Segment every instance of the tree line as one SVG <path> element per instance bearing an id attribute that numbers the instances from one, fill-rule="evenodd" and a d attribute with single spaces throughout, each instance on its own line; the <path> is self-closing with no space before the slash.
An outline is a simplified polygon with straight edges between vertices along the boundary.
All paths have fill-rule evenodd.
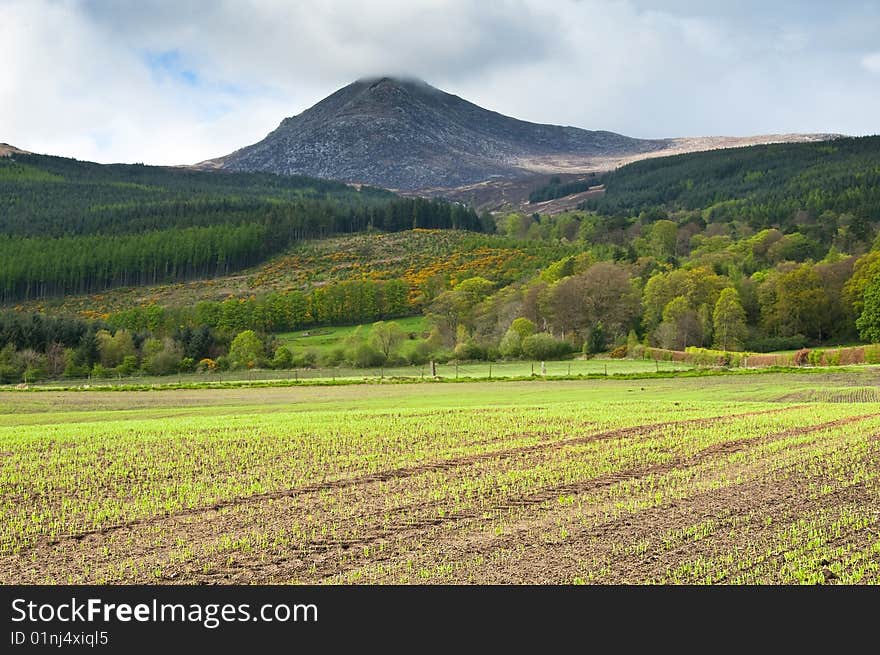
<path id="1" fill-rule="evenodd" d="M 410 288 L 404 281 L 395 279 L 384 281 L 358 280 L 335 282 L 305 291 L 275 292 L 251 298 L 232 298 L 222 301 L 201 301 L 190 307 L 165 308 L 155 305 L 133 308 L 110 314 L 106 320 L 109 325 L 134 331 L 169 332 L 177 326 L 196 328 L 205 326 L 226 333 L 235 333 L 248 329 L 264 333 L 287 332 L 318 325 L 346 325 L 372 322 L 381 319 L 411 315 L 416 311 L 409 298 Z"/>

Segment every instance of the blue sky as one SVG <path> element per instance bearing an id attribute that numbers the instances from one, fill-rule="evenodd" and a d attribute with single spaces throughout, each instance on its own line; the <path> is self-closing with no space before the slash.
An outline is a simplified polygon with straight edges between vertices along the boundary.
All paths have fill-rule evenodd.
<path id="1" fill-rule="evenodd" d="M 641 137 L 817 132 L 880 133 L 880 0 L 854 2 L 630 0 L 499 0 L 491 3 L 461 0 L 301 0 L 295 3 L 282 0 L 144 0 L 134 3 L 99 0 L 0 0 L 0 39 L 14 56 L 0 59 L 0 140 L 28 149 L 101 161 L 137 161 L 166 164 L 189 163 L 220 155 L 260 139 L 286 116 L 295 115 L 353 79 L 378 74 L 412 75 L 494 110 L 528 120 L 610 130 Z"/>
<path id="2" fill-rule="evenodd" d="M 161 51 L 154 51 L 148 50 L 143 52 L 143 60 L 146 66 L 155 74 L 156 80 L 160 83 L 166 79 L 192 87 L 198 87 L 202 81 L 199 74 L 187 66 L 182 57 L 179 49 Z"/>

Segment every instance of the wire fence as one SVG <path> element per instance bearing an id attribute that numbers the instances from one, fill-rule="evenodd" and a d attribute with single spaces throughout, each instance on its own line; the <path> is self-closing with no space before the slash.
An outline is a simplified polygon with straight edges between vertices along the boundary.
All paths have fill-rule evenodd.
<path id="1" fill-rule="evenodd" d="M 572 377 L 584 375 L 613 375 L 689 370 L 695 366 L 682 362 L 645 360 L 575 359 L 559 361 L 522 361 L 443 363 L 390 367 L 361 368 L 349 367 L 328 367 L 285 369 L 281 370 L 263 369 L 206 372 L 202 373 L 183 373 L 161 376 L 138 375 L 49 380 L 34 382 L 39 386 L 82 386 L 95 387 L 122 385 L 189 384 L 228 382 L 293 381 L 319 381 L 353 379 L 494 379 L 532 377 Z M 9 389 L 25 385 L 7 385 Z"/>

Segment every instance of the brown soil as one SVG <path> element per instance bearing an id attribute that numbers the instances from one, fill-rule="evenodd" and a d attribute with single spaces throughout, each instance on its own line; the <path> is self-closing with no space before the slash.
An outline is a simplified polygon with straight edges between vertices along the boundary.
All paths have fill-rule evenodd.
<path id="1" fill-rule="evenodd" d="M 561 449 L 577 447 L 600 439 L 635 438 L 674 426 L 701 426 L 713 419 L 694 419 L 594 434 L 319 483 L 251 497 L 76 535 L 52 542 L 43 541 L 17 555 L 0 557 L 0 581 L 7 582 L 91 581 L 108 578 L 128 582 L 269 582 L 333 580 L 360 567 L 384 561 L 396 565 L 415 558 L 425 543 L 462 560 L 526 546 L 530 555 L 518 564 L 519 576 L 508 569 L 509 562 L 481 570 L 481 581 L 544 581 L 551 571 L 556 582 L 564 581 L 581 560 L 563 547 L 544 546 L 539 560 L 527 535 L 559 510 L 557 499 L 564 495 L 584 499 L 630 481 L 657 478 L 676 472 L 698 469 L 708 462 L 761 445 L 875 417 L 870 414 L 710 446 L 689 457 L 680 457 L 666 463 L 627 469 L 569 484 L 555 485 L 518 495 L 502 496 L 487 506 L 440 515 L 441 502 L 426 502 L 389 506 L 385 499 L 420 486 L 430 489 L 439 474 L 445 479 L 480 478 L 487 465 L 509 470 L 511 459 L 517 458 L 516 468 L 526 470 L 540 459 L 555 456 Z M 581 555 L 596 557 L 615 544 L 632 542 L 640 534 L 654 535 L 662 526 L 689 525 L 708 511 L 736 516 L 749 507 L 765 505 L 764 494 L 751 498 L 747 488 L 733 485 L 714 495 L 698 494 L 681 502 L 649 510 L 627 520 L 616 520 L 580 535 L 590 547 Z M 319 527 L 331 501 L 357 508 L 357 538 L 345 537 L 345 525 L 340 536 L 315 534 L 304 547 L 283 544 L 285 531 L 312 518 Z M 517 516 L 517 537 L 486 539 L 484 528 L 502 516 Z M 244 538 L 267 541 L 251 553 L 245 548 L 225 549 L 221 546 Z M 626 580 L 635 564 L 627 558 L 616 558 L 617 578 Z M 570 563 L 565 567 L 553 562 L 561 557 Z M 747 415 L 789 411 L 785 408 Z M 772 491 L 773 482 L 758 481 Z M 606 546 L 595 546 L 597 538 Z"/>

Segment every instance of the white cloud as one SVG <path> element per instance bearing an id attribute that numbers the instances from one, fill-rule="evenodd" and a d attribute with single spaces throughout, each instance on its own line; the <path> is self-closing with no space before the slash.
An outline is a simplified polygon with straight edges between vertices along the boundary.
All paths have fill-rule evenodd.
<path id="1" fill-rule="evenodd" d="M 866 55 L 862 60 L 862 66 L 868 71 L 872 73 L 880 73 L 880 51 Z"/>
<path id="2" fill-rule="evenodd" d="M 66 0 L 0 0 L 0 41 L 9 55 L 0 59 L 0 139 L 28 149 L 103 161 L 192 162 L 226 153 L 260 139 L 284 117 L 294 115 L 355 78 L 382 73 L 413 75 L 489 108 L 529 120 L 612 130 L 644 137 L 796 131 L 876 132 L 880 90 L 870 73 L 880 71 L 880 53 L 868 54 L 854 70 L 851 50 L 873 42 L 880 13 L 859 3 L 837 5 L 832 18 L 816 3 L 753 3 L 741 10 L 728 3 L 695 3 L 646 0 L 507 0 L 489 3 L 464 0 L 389 0 L 365 3 L 360 0 L 220 0 L 210 3 L 193 0 L 143 0 L 138 3 Z M 154 68 L 166 56 L 179 70 Z"/>

